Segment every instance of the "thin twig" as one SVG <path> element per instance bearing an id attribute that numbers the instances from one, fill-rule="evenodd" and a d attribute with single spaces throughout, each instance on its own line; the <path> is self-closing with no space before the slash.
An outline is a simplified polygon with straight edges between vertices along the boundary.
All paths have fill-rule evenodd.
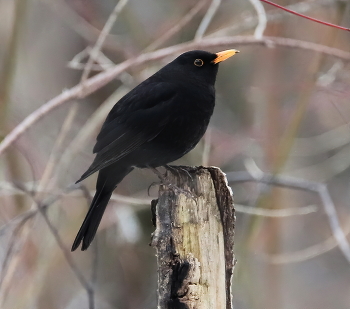
<path id="1" fill-rule="evenodd" d="M 89 309 L 94 309 L 94 289 L 81 272 L 72 258 L 71 254 L 64 244 L 56 228 L 49 219 L 45 209 L 47 205 L 37 203 L 37 211 L 41 214 L 49 229 L 51 233 L 54 237 L 66 260 L 72 271 L 73 271 L 80 283 L 86 291 L 88 296 L 89 305 Z"/>
<path id="2" fill-rule="evenodd" d="M 60 21 L 64 23 L 70 28 L 87 41 L 90 42 L 95 43 L 101 33 L 101 30 L 95 27 L 85 19 L 76 12 L 69 4 L 69 2 L 61 0 L 40 0 L 45 5 L 57 16 Z M 120 37 L 116 35 L 108 34 L 107 38 L 103 46 L 112 49 L 116 51 L 122 50 L 123 45 L 120 41 Z"/>
<path id="3" fill-rule="evenodd" d="M 80 189 L 80 192 L 84 192 L 83 196 L 85 197 L 94 195 L 97 191 L 90 191 L 86 193 L 85 192 L 82 185 L 74 185 L 69 187 L 63 192 L 59 194 L 55 194 L 51 192 L 45 191 L 39 191 L 37 192 L 35 187 L 31 194 L 26 190 L 21 190 L 17 187 L 10 188 L 10 186 L 6 186 L 13 192 L 17 194 L 26 194 L 31 196 L 36 194 L 39 192 L 43 192 L 51 194 L 51 196 L 42 202 L 44 210 L 48 207 L 52 205 L 67 194 L 73 197 L 81 197 L 81 193 L 76 189 Z M 0 227 L 0 238 L 4 235 L 9 228 L 14 228 L 19 225 L 23 222 L 33 217 L 38 213 L 38 208 L 33 208 L 35 209 L 30 209 L 16 216 L 12 219 L 1 226 Z M 152 198 L 139 198 L 127 196 L 116 194 L 112 194 L 111 200 L 125 204 L 137 206 L 146 206 L 150 205 Z M 32 186 L 32 183 L 22 185 L 24 188 Z M 75 193 L 70 193 L 75 190 Z M 142 208 L 138 207 L 138 209 L 144 209 Z"/>
<path id="4" fill-rule="evenodd" d="M 69 113 L 65 120 L 51 152 L 48 162 L 46 165 L 43 175 L 38 185 L 39 191 L 35 192 L 35 196 L 32 195 L 33 192 L 28 192 L 25 187 L 21 186 L 17 186 L 18 189 L 22 189 L 26 193 L 33 198 L 33 201 L 38 201 L 43 199 L 44 195 L 44 191 L 48 190 L 50 181 L 51 178 L 58 159 L 59 148 L 60 148 L 68 132 L 77 111 L 77 104 L 75 103 L 71 108 Z M 29 236 L 30 230 L 29 223 L 22 229 L 18 230 L 16 237 L 21 240 L 18 243 L 18 248 L 26 242 Z M 9 269 L 16 269 L 19 261 L 18 259 L 12 259 L 9 266 L 8 265 Z M 20 221 L 20 226 L 25 222 L 26 222 L 34 216 L 26 216 L 24 220 Z M 37 208 L 37 202 L 33 202 L 29 212 Z M 13 278 L 12 274 L 6 276 L 6 278 Z M 5 279 L 5 275 L 1 276 Z M 7 279 L 8 281 L 11 279 Z"/>
<path id="5" fill-rule="evenodd" d="M 200 41 L 203 37 L 210 23 L 219 7 L 221 3 L 221 0 L 212 0 L 212 1 L 208 9 L 199 26 L 195 34 L 194 39 L 196 41 Z"/>
<path id="6" fill-rule="evenodd" d="M 204 7 L 207 2 L 207 0 L 201 0 L 178 22 L 171 28 L 143 50 L 146 52 L 152 51 L 158 48 L 162 45 L 173 36 L 177 33 L 193 19 L 200 10 Z"/>
<path id="7" fill-rule="evenodd" d="M 330 196 L 327 186 L 324 184 L 286 176 L 275 176 L 271 174 L 264 174 L 256 178 L 252 175 L 246 172 L 231 172 L 227 174 L 227 178 L 230 183 L 245 182 L 256 182 L 279 186 L 314 192 L 318 194 L 321 200 L 326 213 L 327 214 L 332 233 L 337 242 L 339 247 L 347 261 L 350 263 L 350 246 L 342 229 L 338 218 L 334 204 Z"/>
<path id="8" fill-rule="evenodd" d="M 83 50 L 74 56 L 72 60 L 71 59 L 67 65 L 70 68 L 80 70 L 80 69 L 84 69 L 86 65 L 86 63 L 82 63 L 83 59 L 84 59 L 90 55 L 91 55 L 92 48 L 88 46 Z M 106 70 L 116 65 L 100 51 L 99 51 L 97 56 L 94 59 L 96 63 L 91 65 L 91 70 L 101 71 Z"/>
<path id="9" fill-rule="evenodd" d="M 17 247 L 19 246 L 19 243 L 17 243 L 17 237 L 18 233 L 19 233 L 29 217 L 28 217 L 18 223 L 14 229 L 14 230 L 9 241 L 4 259 L 2 264 L 0 276 L 0 295 L 1 295 L 0 299 L 2 299 L 2 304 L 4 303 L 6 295 L 8 294 L 7 291 L 10 287 L 10 285 L 6 283 L 4 288 L 3 289 L 3 284 L 5 280 L 5 278 L 12 278 L 12 276 L 6 276 L 7 274 L 8 269 L 9 265 L 8 266 L 9 261 L 13 259 L 13 255 L 18 251 Z M 15 269 L 10 269 L 11 273 Z"/>
<path id="10" fill-rule="evenodd" d="M 69 251 L 65 246 L 56 229 L 49 219 L 46 212 L 47 207 L 52 204 L 59 199 L 63 195 L 59 196 L 55 196 L 40 204 L 33 198 L 34 204 L 36 208 L 18 216 L 0 229 L 0 236 L 4 231 L 4 229 L 13 224 L 16 223 L 16 229 L 21 226 L 23 226 L 26 221 L 34 216 L 38 212 L 41 214 L 49 228 L 64 256 L 68 264 L 87 293 L 88 297 L 89 305 L 89 309 L 94 309 L 94 291 L 93 287 L 85 278 L 73 260 Z M 69 187 L 67 190 L 68 192 L 74 188 Z M 11 263 L 11 265 L 15 265 L 18 263 Z M 3 272 L 2 277 L 4 278 L 5 274 Z M 28 225 L 24 226 L 28 229 Z M 6 277 L 12 277 L 11 275 Z"/>
<path id="11" fill-rule="evenodd" d="M 348 155 L 350 150 L 350 146 L 349 144 L 341 148 L 336 150 L 333 155 L 329 156 L 328 158 L 323 161 L 314 163 L 312 165 L 291 170 L 290 173 L 293 176 L 298 177 L 301 175 L 308 175 L 314 179 L 320 182 L 325 182 L 331 179 L 337 175 L 347 170 L 350 165 L 350 158 Z"/>
<path id="12" fill-rule="evenodd" d="M 235 23 L 233 25 L 229 26 L 216 30 L 208 35 L 207 37 L 214 37 L 230 35 L 235 35 L 251 29 L 257 26 L 259 21 L 256 16 L 247 16 L 240 20 L 235 20 Z M 312 1 L 306 0 L 308 1 L 303 1 L 293 4 L 286 6 L 288 8 L 299 13 L 303 13 L 317 9 L 321 6 L 330 6 L 335 4 L 335 0 L 324 0 Z M 276 10 L 270 11 L 266 13 L 267 20 L 274 22 L 279 20 L 283 18 L 289 13 L 277 9 Z"/>
<path id="13" fill-rule="evenodd" d="M 4 235 L 7 229 L 11 227 L 20 225 L 33 217 L 38 213 L 38 208 L 34 207 L 18 215 L 9 221 L 4 224 L 0 227 L 0 237 Z M 13 186 L 14 189 L 8 188 L 14 192 L 24 194 L 28 196 L 33 200 L 33 198 L 38 192 L 41 193 L 43 192 L 50 193 L 45 191 L 36 191 L 36 189 L 31 188 L 33 183 L 27 184 L 22 184 L 22 186 Z M 53 204 L 63 196 L 63 194 L 57 194 L 53 195 L 47 199 L 42 207 L 44 211 L 47 206 Z M 67 191 L 75 190 L 69 187 Z M 32 189 L 29 192 L 28 188 Z"/>
<path id="14" fill-rule="evenodd" d="M 274 264 L 286 264 L 293 263 L 302 262 L 321 255 L 322 254 L 326 253 L 335 248 L 338 247 L 338 242 L 334 239 L 334 235 L 322 242 L 311 246 L 304 249 L 288 253 L 263 255 L 268 262 Z M 345 234 L 348 236 L 350 232 L 350 221 L 344 229 Z"/>
<path id="15" fill-rule="evenodd" d="M 313 205 L 298 208 L 276 209 L 270 209 L 260 208 L 244 205 L 235 204 L 235 211 L 246 214 L 267 217 L 271 217 L 278 218 L 296 216 L 304 215 L 316 212 L 317 210 L 317 206 Z"/>
<path id="16" fill-rule="evenodd" d="M 37 184 L 32 184 L 34 182 L 22 183 L 20 188 L 16 185 L 10 182 L 0 182 L 0 189 L 9 191 L 8 195 L 19 194 L 33 196 L 38 193 L 41 192 L 49 194 L 57 200 L 57 198 L 61 198 L 64 195 L 69 194 L 73 197 L 81 197 L 81 193 L 79 193 L 78 189 L 81 189 L 81 184 L 75 184 L 67 187 L 63 192 L 57 193 L 53 193 L 52 191 L 44 190 L 40 189 Z M 117 194 L 113 194 L 110 199 L 120 202 L 133 205 L 141 205 L 150 204 L 153 198 L 139 198 Z M 94 195 L 97 191 L 89 191 L 89 195 Z M 31 209 L 20 215 L 21 216 L 28 212 L 31 212 Z M 49 199 L 43 204 L 48 204 Z M 1 227 L 0 228 L 0 237 L 1 235 Z M 75 191 L 74 194 L 70 192 Z M 87 199 L 86 195 L 83 196 Z M 50 203 L 54 201 L 50 201 Z"/>
<path id="17" fill-rule="evenodd" d="M 251 36 L 238 36 L 236 37 L 227 37 L 204 39 L 199 42 L 193 42 L 176 45 L 153 52 L 143 54 L 133 59 L 129 59 L 104 72 L 100 73 L 95 76 L 90 78 L 83 84 L 79 84 L 57 96 L 41 106 L 41 107 L 29 115 L 8 134 L 0 144 L 0 155 L 14 142 L 30 127 L 49 112 L 66 102 L 73 99 L 79 98 L 83 98 L 99 89 L 105 85 L 127 69 L 147 62 L 161 59 L 170 55 L 177 54 L 184 51 L 199 48 L 209 48 L 238 45 L 259 45 L 271 47 L 273 45 L 307 50 L 317 52 L 347 61 L 350 61 L 350 53 L 334 48 L 314 43 L 287 38 L 273 37 L 264 37 L 260 41 Z"/>
<path id="18" fill-rule="evenodd" d="M 57 165 L 57 173 L 65 173 L 69 164 L 74 156 L 82 149 L 89 139 L 91 139 L 96 130 L 97 127 L 100 126 L 105 119 L 107 114 L 118 100 L 127 93 L 127 89 L 124 87 L 119 87 L 115 92 L 106 99 L 87 121 L 79 131 L 79 132 L 66 148 L 64 152 L 61 157 L 60 161 Z"/>
<path id="19" fill-rule="evenodd" d="M 127 4 L 128 0 L 119 0 L 119 1 L 112 12 L 104 26 L 98 38 L 96 43 L 92 49 L 90 55 L 90 56 L 85 67 L 81 78 L 81 82 L 84 83 L 86 79 L 87 79 L 89 75 L 94 61 L 97 57 L 100 51 L 107 36 L 111 30 L 118 16 L 121 11 L 125 6 Z"/>
<path id="20" fill-rule="evenodd" d="M 337 25 L 331 23 L 325 22 L 321 20 L 304 15 L 291 10 L 282 6 L 267 0 L 259 0 L 261 1 L 269 4 L 279 8 L 283 10 L 293 14 L 318 23 L 328 26 L 343 30 L 348 31 L 350 31 L 350 28 L 348 28 Z"/>
<path id="21" fill-rule="evenodd" d="M 42 200 L 41 193 L 43 191 L 49 190 L 49 183 L 55 169 L 59 160 L 59 156 L 60 150 L 67 135 L 72 125 L 76 115 L 78 111 L 78 103 L 74 102 L 69 111 L 64 121 L 53 147 L 38 186 L 39 191 L 37 196 L 35 196 L 35 200 Z"/>
<path id="22" fill-rule="evenodd" d="M 264 7 L 259 0 L 249 0 L 253 6 L 256 11 L 258 18 L 258 24 L 254 32 L 254 37 L 257 39 L 261 39 L 266 28 L 267 22 L 267 18 L 266 13 Z"/>
<path id="23" fill-rule="evenodd" d="M 349 125 L 347 124 L 329 130 L 318 135 L 310 137 L 300 138 L 296 138 L 291 155 L 302 156 L 314 156 L 328 151 L 332 151 L 336 149 L 344 146 L 350 143 Z M 347 120 L 346 123 L 350 123 Z"/>
<path id="24" fill-rule="evenodd" d="M 341 250 L 350 263 L 350 247 L 344 232 L 341 227 L 336 211 L 335 206 L 332 200 L 327 187 L 325 184 L 320 184 L 318 187 L 318 193 L 321 199 L 324 206 L 325 211 L 328 217 L 329 221 L 333 234 L 339 245 Z"/>
<path id="25" fill-rule="evenodd" d="M 286 176 L 279 176 L 281 175 L 276 176 L 271 174 L 264 173 L 258 178 L 253 175 L 249 173 L 244 171 L 238 172 L 231 172 L 227 173 L 227 178 L 230 183 L 254 182 L 262 183 L 295 189 L 313 192 L 317 192 L 319 183 L 297 178 Z"/>

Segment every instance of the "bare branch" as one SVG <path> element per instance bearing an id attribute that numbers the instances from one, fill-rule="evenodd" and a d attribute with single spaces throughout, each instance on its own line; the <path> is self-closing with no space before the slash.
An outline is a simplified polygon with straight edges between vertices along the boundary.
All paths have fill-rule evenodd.
<path id="1" fill-rule="evenodd" d="M 350 31 L 350 28 L 342 27 L 341 26 L 326 22 L 325 22 L 321 20 L 304 15 L 291 10 L 286 8 L 282 6 L 267 0 L 259 0 L 261 1 L 269 4 L 279 8 L 293 14 L 318 23 L 328 26 L 343 30 L 348 31 Z"/>
<path id="2" fill-rule="evenodd" d="M 219 7 L 221 3 L 221 0 L 212 0 L 211 4 L 208 9 L 199 26 L 196 32 L 194 39 L 196 41 L 200 41 L 203 37 L 210 23 Z"/>
<path id="3" fill-rule="evenodd" d="M 92 48 L 88 46 L 83 50 L 74 56 L 73 59 L 66 65 L 70 68 L 80 70 L 80 69 L 84 69 L 86 65 L 86 63 L 82 63 L 83 59 L 84 59 L 90 55 L 90 59 L 91 57 Z M 107 57 L 100 51 L 99 51 L 97 55 L 94 59 L 96 63 L 91 65 L 91 70 L 101 71 L 106 70 L 110 68 L 115 66 L 115 64 Z"/>
<path id="4" fill-rule="evenodd" d="M 350 247 L 343 230 L 342 230 L 336 211 L 333 201 L 330 196 L 327 186 L 324 184 L 320 184 L 318 187 L 318 193 L 321 199 L 324 206 L 325 211 L 328 217 L 331 228 L 334 236 L 337 241 L 340 248 L 343 253 L 350 263 Z"/>
<path id="5" fill-rule="evenodd" d="M 310 137 L 296 138 L 293 146 L 293 150 L 290 155 L 305 156 L 312 156 L 339 148 L 344 146 L 350 143 L 349 126 L 350 125 L 346 124 L 329 130 L 318 135 Z"/>
<path id="6" fill-rule="evenodd" d="M 45 200 L 44 204 L 51 204 L 56 201 L 64 195 L 69 194 L 73 197 L 81 197 L 81 193 L 79 193 L 78 189 L 82 190 L 83 195 L 86 199 L 90 196 L 95 194 L 97 191 L 89 191 L 88 194 L 83 191 L 84 186 L 80 184 L 75 184 L 67 187 L 63 192 L 59 193 L 55 193 L 51 191 L 40 189 L 36 183 L 36 185 L 31 182 L 26 183 L 22 183 L 22 189 L 10 182 L 0 182 L 0 188 L 10 191 L 7 195 L 16 194 L 21 194 L 34 195 L 40 192 L 49 193 L 53 198 Z M 118 194 L 114 194 L 111 196 L 111 200 L 133 205 L 147 205 L 151 203 L 152 199 L 150 198 L 138 198 L 130 196 L 126 196 Z M 31 213 L 33 210 L 28 210 L 17 217 L 23 216 L 25 213 Z M 2 232 L 1 227 L 0 228 L 0 237 Z M 32 212 L 36 212 L 35 208 Z M 50 199 L 55 198 L 55 201 Z"/>
<path id="7" fill-rule="evenodd" d="M 333 155 L 330 156 L 326 159 L 324 161 L 318 162 L 309 166 L 298 168 L 300 169 L 295 169 L 289 172 L 294 176 L 297 177 L 300 175 L 308 175 L 314 179 L 316 179 L 321 182 L 325 182 L 331 179 L 335 176 L 345 171 L 350 165 L 350 158 L 347 154 L 349 153 L 350 149 L 350 145 L 346 145 L 343 148 L 335 150 Z"/>
<path id="8" fill-rule="evenodd" d="M 270 174 L 264 174 L 256 178 L 252 175 L 246 172 L 231 172 L 226 175 L 229 182 L 257 182 L 302 190 L 314 192 L 318 194 L 321 200 L 326 213 L 327 214 L 332 233 L 337 242 L 339 247 L 347 261 L 350 263 L 350 246 L 342 229 L 332 200 L 326 185 L 321 183 L 313 182 L 301 179 L 285 176 L 277 176 Z"/>
<path id="9" fill-rule="evenodd" d="M 86 122 L 75 137 L 66 148 L 64 152 L 61 157 L 59 164 L 57 164 L 57 173 L 65 173 L 68 166 L 74 156 L 78 153 L 80 149 L 84 147 L 86 143 L 93 135 L 97 127 L 101 125 L 106 117 L 106 116 L 116 102 L 123 96 L 127 93 L 127 89 L 124 87 L 120 87 L 110 95 L 100 106 Z"/>
<path id="10" fill-rule="evenodd" d="M 118 16 L 121 11 L 125 6 L 127 4 L 128 0 L 119 0 L 119 1 L 112 12 L 104 26 L 100 34 L 96 43 L 92 49 L 90 55 L 90 56 L 85 67 L 81 78 L 81 82 L 85 82 L 85 81 L 88 77 L 90 73 L 93 63 L 98 56 L 99 53 L 107 36 L 111 30 Z"/>
<path id="11" fill-rule="evenodd" d="M 16 225 L 15 230 L 18 234 L 21 230 L 22 226 L 38 212 L 42 215 L 50 231 L 54 237 L 66 260 L 68 264 L 87 293 L 89 302 L 89 309 L 94 309 L 94 290 L 92 285 L 88 282 L 80 271 L 76 264 L 73 260 L 69 251 L 65 246 L 56 228 L 52 223 L 48 217 L 46 212 L 47 208 L 60 198 L 63 196 L 61 195 L 57 195 L 40 204 L 30 195 L 33 199 L 34 205 L 35 207 L 11 220 L 11 221 L 1 227 L 0 232 L 0 236 L 4 233 L 6 228 L 10 226 Z M 12 276 L 8 276 L 5 272 L 7 268 L 3 267 L 1 278 L 1 283 L 7 278 L 12 278 Z M 27 223 L 26 227 L 26 231 L 23 233 L 22 240 L 26 239 L 29 229 Z M 9 267 L 13 268 L 18 263 L 12 261 Z M 67 190 L 68 192 L 75 188 L 69 187 Z M 23 186 L 23 192 L 28 194 L 28 193 Z M 20 189 L 18 185 L 16 189 Z M 9 252 L 12 247 L 9 247 Z M 6 264 L 3 266 L 7 266 Z"/>
<path id="12" fill-rule="evenodd" d="M 214 37 L 230 35 L 234 35 L 253 28 L 257 26 L 259 22 L 258 17 L 254 16 L 247 16 L 240 20 L 236 21 L 233 25 L 222 28 L 212 32 L 206 37 Z M 335 0 L 325 0 L 311 1 L 307 0 L 292 4 L 285 7 L 300 13 L 304 13 L 310 11 L 315 10 L 323 6 L 331 6 L 335 4 Z M 267 20 L 274 22 L 280 20 L 285 17 L 288 13 L 282 10 L 276 9 L 266 13 Z"/>
<path id="13" fill-rule="evenodd" d="M 147 52 L 152 51 L 158 48 L 174 35 L 177 33 L 193 19 L 200 10 L 204 7 L 207 2 L 207 0 L 201 0 L 178 22 L 171 28 L 152 43 L 148 46 L 145 48 L 144 52 Z"/>
<path id="14" fill-rule="evenodd" d="M 55 142 L 42 176 L 39 183 L 38 187 L 39 191 L 35 196 L 35 200 L 42 200 L 41 192 L 49 189 L 49 184 L 52 177 L 59 158 L 60 149 L 69 131 L 74 120 L 78 110 L 78 106 L 77 102 L 74 102 L 69 111 L 64 121 L 57 138 Z"/>
<path id="15" fill-rule="evenodd" d="M 293 252 L 279 254 L 275 254 L 263 255 L 268 262 L 274 264 L 284 264 L 302 262 L 318 256 L 328 252 L 338 246 L 338 242 L 337 242 L 332 235 L 331 237 L 327 239 L 321 243 L 314 245 L 304 249 Z M 350 231 L 350 221 L 344 229 L 347 236 L 349 235 Z"/>
<path id="16" fill-rule="evenodd" d="M 317 206 L 313 205 L 311 205 L 299 208 L 277 209 L 268 209 L 260 208 L 244 205 L 235 204 L 235 209 L 236 211 L 241 213 L 259 216 L 268 217 L 274 217 L 278 218 L 304 215 L 316 212 L 317 210 Z"/>
<path id="17" fill-rule="evenodd" d="M 255 9 L 258 17 L 258 24 L 254 32 L 254 37 L 257 39 L 261 39 L 266 28 L 267 22 L 267 18 L 265 10 L 263 6 L 259 0 L 249 0 Z"/>
<path id="18" fill-rule="evenodd" d="M 81 197 L 81 192 L 83 192 L 83 196 L 88 200 L 97 192 L 95 191 L 89 191 L 82 185 L 78 185 L 70 186 L 63 192 L 58 194 L 47 191 L 37 191 L 38 186 L 34 187 L 32 194 L 31 194 L 25 189 L 32 187 L 32 183 L 23 184 L 23 190 L 21 190 L 17 187 L 11 185 L 11 183 L 7 183 L 5 187 L 13 193 L 18 194 L 35 195 L 39 192 L 44 192 L 50 194 L 50 196 L 42 202 L 42 207 L 44 211 L 47 208 L 63 197 L 64 195 L 69 194 L 73 197 Z M 9 228 L 15 228 L 19 225 L 31 218 L 35 216 L 38 212 L 38 208 L 34 208 L 26 211 L 16 216 L 12 219 L 6 223 L 0 226 L 0 237 L 4 235 Z M 149 198 L 138 198 L 130 196 L 125 196 L 117 194 L 112 194 L 111 200 L 129 205 L 139 206 L 138 209 L 142 206 L 148 207 L 153 199 Z M 76 191 L 73 194 L 72 191 Z"/>
<path id="19" fill-rule="evenodd" d="M 88 296 L 89 305 L 89 309 L 94 309 L 94 291 L 93 287 L 86 279 L 81 272 L 72 258 L 71 254 L 64 244 L 55 226 L 51 222 L 47 214 L 45 209 L 48 205 L 40 205 L 36 203 L 37 209 L 42 216 L 48 227 L 51 233 L 54 237 L 66 260 L 72 271 L 73 271 L 80 283 L 86 291 Z"/>
<path id="20" fill-rule="evenodd" d="M 101 33 L 100 29 L 96 28 L 85 19 L 75 12 L 66 1 L 58 0 L 41 0 L 41 2 L 47 6 L 59 19 L 74 31 L 80 36 L 89 42 L 95 43 Z M 105 41 L 104 45 L 114 50 L 122 50 L 122 43 L 118 40 L 119 36 L 115 35 L 108 34 L 107 38 Z"/>
<path id="21" fill-rule="evenodd" d="M 12 278 L 12 276 L 7 276 L 8 266 L 9 268 L 9 262 L 17 252 L 17 248 L 19 245 L 16 241 L 18 233 L 20 232 L 25 223 L 29 217 L 22 219 L 16 227 L 15 227 L 8 244 L 5 256 L 2 264 L 0 276 L 0 287 L 2 303 L 4 302 L 5 298 L 8 293 L 9 286 L 6 281 L 5 284 L 5 288 L 3 288 L 3 284 L 7 277 L 8 278 Z M 13 273 L 14 269 L 15 268 L 13 268 L 9 270 Z M 1 233 L 0 231 L 0 235 L 1 237 Z"/>
<path id="22" fill-rule="evenodd" d="M 158 60 L 170 55 L 177 54 L 184 51 L 197 48 L 210 48 L 237 45 L 259 45 L 271 47 L 273 45 L 307 50 L 317 52 L 347 61 L 350 61 L 350 53 L 334 48 L 314 43 L 287 38 L 273 37 L 264 37 L 260 41 L 251 36 L 237 36 L 235 37 L 227 37 L 204 39 L 199 42 L 193 42 L 180 44 L 148 53 L 143 54 L 133 59 L 129 59 L 108 70 L 88 79 L 85 83 L 77 85 L 57 96 L 46 103 L 29 115 L 6 136 L 0 144 L 0 155 L 14 142 L 30 127 L 48 113 L 64 103 L 70 100 L 78 98 L 83 98 L 104 86 L 120 74 L 129 68 L 135 66 L 151 61 Z"/>
<path id="23" fill-rule="evenodd" d="M 249 173 L 244 171 L 238 172 L 231 172 L 227 173 L 228 182 L 232 183 L 253 182 L 257 182 L 262 183 L 295 189 L 313 192 L 317 192 L 319 183 L 293 177 L 268 174 L 264 173 L 257 178 L 253 175 Z"/>

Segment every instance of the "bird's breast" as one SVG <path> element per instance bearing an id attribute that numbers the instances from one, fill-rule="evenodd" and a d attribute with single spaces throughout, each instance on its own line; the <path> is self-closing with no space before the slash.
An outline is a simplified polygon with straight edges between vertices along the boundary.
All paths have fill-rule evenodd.
<path id="1" fill-rule="evenodd" d="M 177 94 L 168 110 L 166 115 L 162 115 L 166 118 L 165 124 L 159 134 L 140 149 L 137 153 L 137 159 L 139 163 L 135 165 L 141 167 L 148 166 L 159 166 L 167 164 L 180 158 L 194 148 L 204 134 L 209 123 L 215 104 L 215 94 L 213 90 L 201 89 L 198 92 L 188 91 L 188 94 L 184 89 Z"/>
<path id="2" fill-rule="evenodd" d="M 197 144 L 204 134 L 209 123 L 215 104 L 215 96 L 208 93 L 207 95 L 190 96 L 183 96 L 175 101 L 179 104 L 171 111 L 170 110 L 169 121 L 158 137 L 162 144 L 167 146 L 167 147 L 176 149 L 183 154 L 187 153 L 190 150 Z"/>

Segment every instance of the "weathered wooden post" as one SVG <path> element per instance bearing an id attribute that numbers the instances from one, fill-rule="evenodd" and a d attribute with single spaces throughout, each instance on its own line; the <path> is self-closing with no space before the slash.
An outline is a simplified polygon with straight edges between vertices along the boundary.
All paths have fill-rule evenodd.
<path id="1" fill-rule="evenodd" d="M 157 250 L 158 274 L 158 309 L 188 309 L 232 309 L 231 281 L 235 260 L 233 249 L 234 225 L 235 220 L 232 193 L 227 183 L 225 176 L 219 168 L 211 167 L 181 167 L 182 170 L 167 172 L 166 177 L 169 182 L 182 190 L 166 185 L 160 185 L 158 200 L 152 201 L 152 207 L 155 217 L 156 229 L 153 235 L 152 246 Z"/>

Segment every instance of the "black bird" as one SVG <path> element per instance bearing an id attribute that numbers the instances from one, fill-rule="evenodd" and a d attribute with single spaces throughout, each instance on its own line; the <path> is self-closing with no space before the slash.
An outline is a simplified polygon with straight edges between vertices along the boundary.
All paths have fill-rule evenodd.
<path id="1" fill-rule="evenodd" d="M 96 156 L 92 164 L 76 183 L 80 182 L 95 172 L 99 171 L 96 187 L 96 193 L 93 199 L 89 210 L 72 246 L 72 251 L 76 250 L 82 241 L 82 250 L 86 250 L 89 246 L 93 239 L 113 191 L 126 175 L 130 173 L 135 167 L 142 168 L 163 166 L 180 158 L 194 148 L 204 134 L 206 130 L 215 105 L 215 91 L 214 86 L 218 69 L 218 63 L 234 55 L 238 51 L 233 49 L 215 53 L 197 50 L 187 52 L 182 54 L 136 87 L 117 102 L 108 115 L 97 137 L 97 141 L 93 149 Z"/>

